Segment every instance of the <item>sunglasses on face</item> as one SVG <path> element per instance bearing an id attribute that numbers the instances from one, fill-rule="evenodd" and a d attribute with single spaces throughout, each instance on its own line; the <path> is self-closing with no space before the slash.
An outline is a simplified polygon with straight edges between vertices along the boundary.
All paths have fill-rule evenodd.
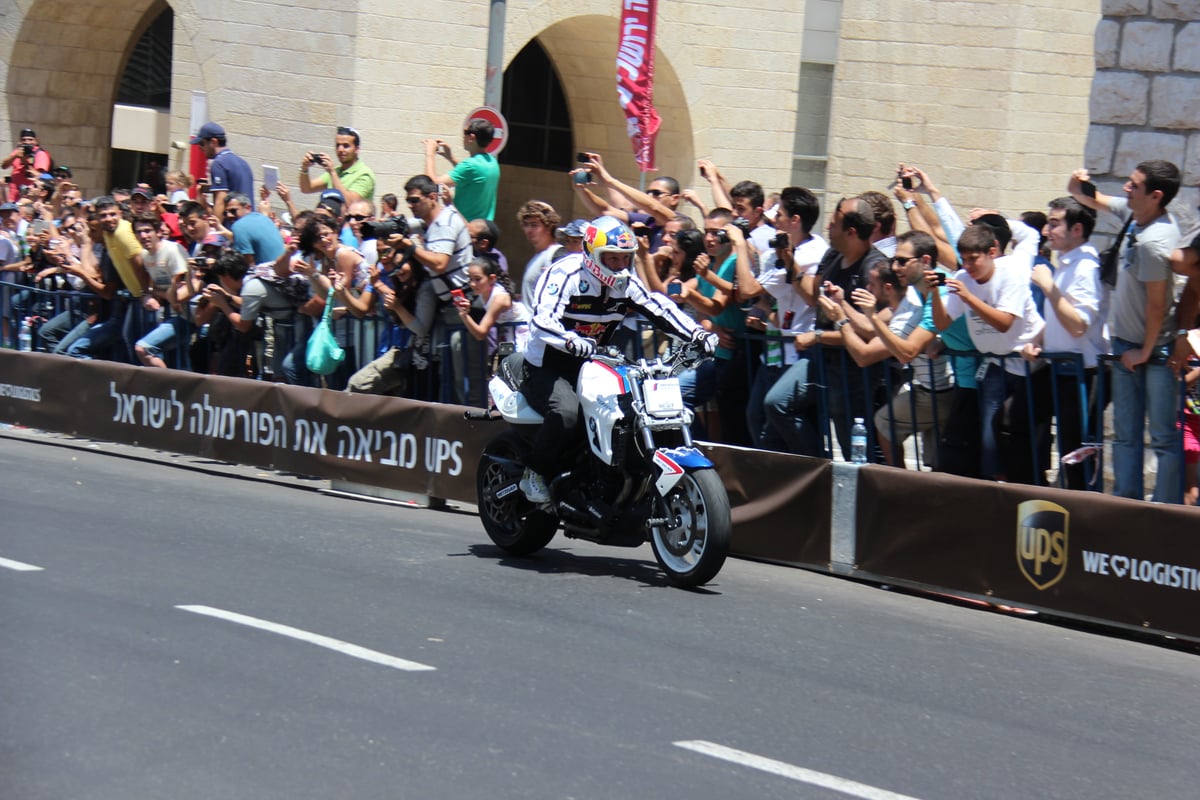
<path id="1" fill-rule="evenodd" d="M 370 215 L 356 214 L 352 214 L 345 217 L 346 220 L 363 221 L 370 219 Z"/>

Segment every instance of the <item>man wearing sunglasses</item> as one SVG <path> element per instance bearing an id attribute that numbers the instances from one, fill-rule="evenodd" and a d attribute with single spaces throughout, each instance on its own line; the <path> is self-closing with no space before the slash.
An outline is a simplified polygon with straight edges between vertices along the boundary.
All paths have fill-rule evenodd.
<path id="1" fill-rule="evenodd" d="M 341 192 L 346 202 L 350 203 L 361 199 L 373 202 L 376 182 L 375 173 L 359 158 L 361 139 L 358 131 L 351 127 L 342 126 L 337 128 L 335 139 L 336 162 L 327 154 L 313 151 L 307 152 L 302 159 L 299 172 L 299 185 L 301 192 L 308 194 L 317 193 L 329 189 L 335 189 Z M 308 170 L 314 166 L 323 168 L 327 173 L 311 179 Z"/>
<path id="2" fill-rule="evenodd" d="M 494 126 L 484 119 L 472 119 L 463 129 L 463 145 L 469 157 L 457 162 L 447 141 L 439 139 L 427 139 L 423 141 L 425 152 L 425 170 L 439 185 L 454 188 L 453 204 L 467 220 L 481 219 L 494 220 L 498 184 L 500 177 L 500 166 L 494 156 L 486 151 L 494 137 Z M 449 161 L 453 168 L 449 174 L 439 175 L 436 170 L 436 158 L 439 154 Z"/>

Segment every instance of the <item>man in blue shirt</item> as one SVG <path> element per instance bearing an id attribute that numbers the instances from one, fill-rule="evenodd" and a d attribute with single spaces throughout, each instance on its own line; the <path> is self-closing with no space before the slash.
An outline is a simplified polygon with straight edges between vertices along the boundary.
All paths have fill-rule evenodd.
<path id="1" fill-rule="evenodd" d="M 226 134 L 224 128 L 215 123 L 209 122 L 202 126 L 196 136 L 190 140 L 193 145 L 201 145 L 206 157 L 210 159 L 209 171 L 210 175 L 213 212 L 218 219 L 224 219 L 227 194 L 238 192 L 251 199 L 254 195 L 254 181 L 252 172 L 246 161 L 229 150 L 226 146 Z M 251 210 L 255 210 L 252 199 L 249 204 Z"/>
<path id="2" fill-rule="evenodd" d="M 270 218 L 263 214 L 253 211 L 250 199 L 242 193 L 232 192 L 227 196 L 225 208 L 225 221 L 233 235 L 233 248 L 244 256 L 251 270 L 262 264 L 273 264 L 285 250 L 285 244 L 278 228 Z"/>

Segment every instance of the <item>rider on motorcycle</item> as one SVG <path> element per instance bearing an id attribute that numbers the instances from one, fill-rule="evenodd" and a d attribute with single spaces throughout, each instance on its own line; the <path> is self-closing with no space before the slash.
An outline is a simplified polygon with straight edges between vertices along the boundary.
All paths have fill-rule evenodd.
<path id="1" fill-rule="evenodd" d="M 558 474 L 573 449 L 567 445 L 578 440 L 580 403 L 574 388 L 583 362 L 592 355 L 598 345 L 606 345 L 628 315 L 639 312 L 657 328 L 675 336 L 702 344 L 706 355 L 714 354 L 718 337 L 704 330 L 664 296 L 650 291 L 630 268 L 639 244 L 626 224 L 611 216 L 602 216 L 589 223 L 584 232 L 584 252 L 565 256 L 546 269 L 537 283 L 534 297 L 525 299 L 534 311 L 525 356 L 527 373 L 520 389 L 531 407 L 545 418 L 535 435 L 520 488 L 531 502 L 541 504 L 551 499 L 544 476 Z"/>

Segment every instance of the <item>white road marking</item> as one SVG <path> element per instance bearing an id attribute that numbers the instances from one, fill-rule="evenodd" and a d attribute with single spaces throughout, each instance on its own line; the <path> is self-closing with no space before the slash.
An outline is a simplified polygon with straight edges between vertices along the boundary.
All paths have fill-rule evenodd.
<path id="1" fill-rule="evenodd" d="M 178 605 L 176 608 L 194 613 L 208 616 L 267 631 L 303 641 L 363 660 L 406 671 L 434 671 L 436 667 L 402 659 L 329 637 L 261 619 L 203 605 Z"/>
<path id="2" fill-rule="evenodd" d="M 828 789 L 865 800 L 918 800 L 913 797 L 892 792 L 865 784 L 789 764 L 702 740 L 674 741 L 675 746 L 702 754 L 783 777 Z"/>
<path id="3" fill-rule="evenodd" d="M 43 567 L 4 558 L 0 558 L 0 567 L 16 571 L 43 571 Z"/>

